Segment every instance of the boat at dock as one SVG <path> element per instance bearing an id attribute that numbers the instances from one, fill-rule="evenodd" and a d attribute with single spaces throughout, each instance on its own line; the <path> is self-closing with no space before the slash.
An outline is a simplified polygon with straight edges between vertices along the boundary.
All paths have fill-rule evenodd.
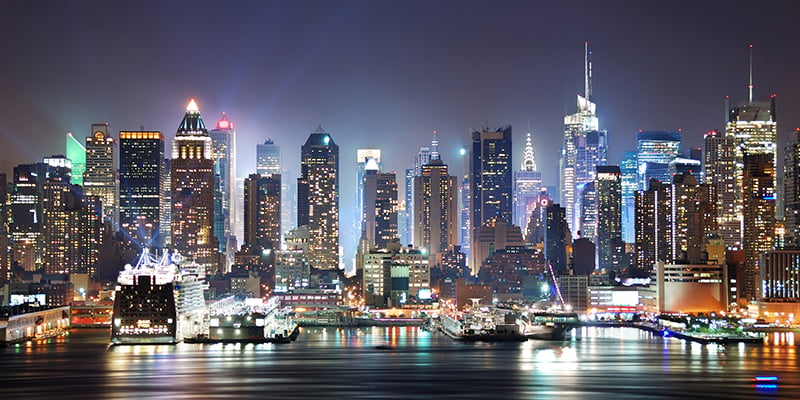
<path id="1" fill-rule="evenodd" d="M 523 334 L 526 338 L 546 340 L 565 340 L 573 329 L 580 326 L 581 323 L 578 314 L 574 312 L 558 311 L 548 311 L 542 310 L 538 311 L 534 311 L 521 313 L 520 320 L 523 327 Z"/>
<path id="2" fill-rule="evenodd" d="M 520 332 L 520 326 L 513 322 L 508 322 L 503 313 L 498 313 L 492 308 L 485 307 L 469 312 L 462 312 L 454 311 L 443 313 L 440 317 L 440 322 L 439 326 L 441 331 L 452 339 L 462 341 L 482 341 L 487 342 L 510 341 L 524 341 L 528 339 Z"/>

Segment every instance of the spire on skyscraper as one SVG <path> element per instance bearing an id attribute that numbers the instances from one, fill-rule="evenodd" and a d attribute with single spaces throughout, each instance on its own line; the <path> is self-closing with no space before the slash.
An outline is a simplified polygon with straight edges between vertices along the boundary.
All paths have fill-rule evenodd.
<path id="1" fill-rule="evenodd" d="M 753 86 L 754 88 L 753 81 L 753 46 L 751 43 L 749 46 L 749 82 L 748 86 L 749 92 L 749 102 L 753 102 Z"/>
<path id="2" fill-rule="evenodd" d="M 432 143 L 431 150 L 431 155 L 430 159 L 433 160 L 440 160 L 440 155 L 438 151 L 438 141 L 436 136 L 438 131 L 434 130 L 433 133 Z"/>
<path id="3" fill-rule="evenodd" d="M 524 171 L 536 171 L 537 169 L 535 161 L 531 138 L 531 133 L 528 131 L 526 139 L 526 144 L 524 149 L 522 165 L 521 169 Z"/>
<path id="4" fill-rule="evenodd" d="M 585 90 L 584 95 L 587 100 L 591 101 L 592 91 L 592 81 L 591 83 L 592 75 L 591 53 L 588 47 L 588 40 L 585 44 Z"/>

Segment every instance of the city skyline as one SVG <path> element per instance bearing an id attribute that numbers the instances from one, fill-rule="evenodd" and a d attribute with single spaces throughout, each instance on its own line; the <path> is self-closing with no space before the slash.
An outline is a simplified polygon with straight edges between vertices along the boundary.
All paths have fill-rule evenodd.
<path id="1" fill-rule="evenodd" d="M 755 100 L 777 93 L 779 109 L 790 110 L 799 103 L 797 85 L 786 66 L 799 56 L 791 51 L 791 38 L 779 28 L 792 7 L 788 2 L 742 13 L 714 2 L 693 6 L 694 13 L 685 14 L 674 7 L 612 3 L 610 7 L 582 4 L 592 18 L 577 16 L 573 25 L 556 28 L 545 23 L 549 17 L 567 17 L 567 7 L 510 2 L 498 8 L 479 2 L 470 4 L 441 2 L 403 9 L 390 4 L 305 2 L 289 6 L 274 3 L 242 4 L 224 10 L 202 2 L 192 9 L 135 5 L 122 9 L 115 5 L 83 6 L 40 4 L 4 5 L 3 33 L 22 39 L 1 45 L 5 54 L 15 54 L 15 63 L 0 63 L 0 89 L 19 96 L 4 96 L 0 104 L 0 131 L 13 151 L 3 155 L 2 170 L 49 155 L 63 153 L 63 146 L 53 140 L 68 132 L 82 138 L 88 124 L 99 121 L 109 122 L 111 132 L 145 129 L 165 131 L 170 142 L 175 111 L 192 96 L 210 116 L 227 111 L 241 132 L 239 178 L 254 172 L 255 154 L 243 151 L 270 137 L 287 150 L 301 145 L 298 137 L 321 123 L 340 137 L 343 157 L 366 146 L 404 149 L 384 162 L 386 171 L 402 172 L 410 162 L 401 155 L 414 153 L 435 129 L 441 133 L 445 158 L 456 158 L 472 129 L 509 124 L 516 127 L 514 143 L 523 143 L 528 121 L 541 165 L 554 165 L 562 116 L 574 112 L 574 94 L 583 91 L 582 46 L 589 40 L 595 62 L 593 92 L 602 126 L 610 135 L 609 163 L 615 163 L 634 146 L 633 137 L 638 130 L 682 129 L 690 146 L 701 146 L 703 132 L 723 128 L 723 104 L 726 94 L 736 101 L 747 99 L 748 58 L 747 44 L 754 43 Z M 229 26 L 231 31 L 174 31 L 170 15 L 181 12 Z M 702 15 L 711 10 L 721 19 L 748 29 L 720 32 Z M 798 118 L 783 112 L 778 144 L 785 143 Z M 464 29 L 474 24 L 503 24 L 509 30 L 504 34 Z M 189 55 L 178 51 L 177 43 L 193 40 L 201 51 Z M 36 66 L 53 58 L 62 60 L 58 75 Z M 279 33 L 286 24 L 315 24 L 321 28 Z M 557 185 L 557 170 L 543 168 L 544 185 Z M 293 168 L 300 164 L 298 155 L 285 151 L 283 163 Z M 129 21 L 147 20 L 153 30 L 143 31 Z M 415 32 L 397 28 L 398 21 L 419 26 Z M 22 138 L 30 138 L 45 145 L 36 149 Z M 207 89 L 197 89 L 196 79 L 208 82 Z M 353 174 L 343 171 L 345 188 Z M 451 26 L 464 37 L 446 33 Z M 29 24 L 35 18 L 49 23 Z M 90 55 L 103 54 L 99 63 Z M 556 33 L 542 36 L 548 27 Z M 252 26 L 266 21 L 266 28 Z M 519 164 L 520 151 L 512 162 Z"/>

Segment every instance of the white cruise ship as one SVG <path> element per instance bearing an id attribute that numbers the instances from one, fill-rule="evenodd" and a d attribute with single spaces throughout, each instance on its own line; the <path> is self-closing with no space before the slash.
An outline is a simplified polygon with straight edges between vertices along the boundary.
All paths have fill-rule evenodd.
<path id="1" fill-rule="evenodd" d="M 128 264 L 119 273 L 115 296 L 112 324 L 111 344 L 177 343 L 187 338 L 207 337 L 208 333 L 208 312 L 204 298 L 206 287 L 204 270 L 197 264 L 186 260 L 177 253 L 166 253 L 159 259 L 144 249 L 135 267 Z"/>

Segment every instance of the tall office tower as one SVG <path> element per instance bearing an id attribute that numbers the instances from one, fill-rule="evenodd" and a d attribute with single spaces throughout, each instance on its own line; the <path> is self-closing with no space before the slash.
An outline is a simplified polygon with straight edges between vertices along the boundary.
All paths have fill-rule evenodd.
<path id="1" fill-rule="evenodd" d="M 239 210 L 234 217 L 236 230 L 235 235 L 237 239 L 237 244 L 244 242 L 244 210 L 245 178 L 241 178 L 237 177 L 235 180 L 235 204 L 234 209 Z M 283 191 L 281 191 L 282 197 L 283 195 Z M 283 218 L 280 222 L 283 223 Z M 281 200 L 282 206 L 284 204 Z M 241 238 L 241 241 L 238 239 Z"/>
<path id="2" fill-rule="evenodd" d="M 171 159 L 165 157 L 162 161 L 162 167 L 163 175 L 161 181 L 160 218 L 159 237 L 161 238 L 160 243 L 163 248 L 172 248 L 172 231 L 171 227 L 172 215 L 172 192 L 171 188 L 172 182 L 172 164 Z"/>
<path id="3" fill-rule="evenodd" d="M 415 197 L 414 190 L 414 178 L 422 175 L 422 167 L 430 162 L 431 158 L 431 148 L 427 147 L 421 147 L 417 155 L 415 157 L 413 169 L 407 169 L 405 178 L 406 184 L 405 201 L 406 199 L 406 221 L 405 221 L 408 231 L 408 235 L 406 243 L 412 243 L 416 240 L 413 236 L 415 223 L 414 219 L 415 215 L 414 206 Z"/>
<path id="4" fill-rule="evenodd" d="M 119 199 L 120 221 L 120 230 L 126 234 L 132 240 L 144 247 L 162 248 L 163 239 L 160 235 L 161 199 L 164 150 L 164 136 L 158 131 L 121 131 L 119 143 L 120 147 L 120 167 L 119 172 L 120 182 Z"/>
<path id="5" fill-rule="evenodd" d="M 207 274 L 212 275 L 219 271 L 218 246 L 213 230 L 214 226 L 214 194 L 215 188 L 212 140 L 207 131 L 195 100 L 191 99 L 173 141 L 171 162 L 171 200 L 172 208 L 171 235 L 172 247 L 190 259 L 193 259 L 205 269 Z"/>
<path id="6" fill-rule="evenodd" d="M 86 167 L 86 149 L 82 143 L 69 132 L 66 135 L 66 157 L 72 161 L 72 172 L 71 183 L 79 185 L 83 185 L 83 177 Z"/>
<path id="7" fill-rule="evenodd" d="M 511 201 L 513 196 L 512 173 L 512 126 L 505 126 L 493 131 L 485 129 L 472 132 L 472 151 L 470 155 L 470 178 L 471 210 L 470 221 L 473 235 L 481 225 L 493 225 L 493 221 L 502 220 L 513 223 Z M 477 271 L 479 261 L 476 257 L 470 256 L 470 270 Z M 471 248 L 475 240 L 474 236 L 471 240 Z"/>
<path id="8" fill-rule="evenodd" d="M 784 190 L 784 216 L 786 236 L 785 239 L 786 246 L 796 247 L 800 247 L 800 127 L 793 134 L 785 149 L 783 186 Z"/>
<path id="9" fill-rule="evenodd" d="M 460 207 L 459 211 L 460 217 L 459 227 L 460 230 L 459 243 L 461 247 L 461 251 L 467 258 L 471 253 L 471 238 L 470 203 L 471 199 L 470 192 L 470 181 L 469 174 L 462 174 L 462 180 L 459 189 Z"/>
<path id="10" fill-rule="evenodd" d="M 750 69 L 748 89 L 748 101 L 739 103 L 732 107 L 730 105 L 730 99 L 726 97 L 725 103 L 728 114 L 725 130 L 726 136 L 733 138 L 735 146 L 735 161 L 736 209 L 738 221 L 743 221 L 743 203 L 751 194 L 744 192 L 743 176 L 744 154 L 768 154 L 772 156 L 773 170 L 777 159 L 777 130 L 776 107 L 776 96 L 772 94 L 769 101 L 753 101 L 753 74 L 752 45 L 750 45 Z M 777 175 L 772 177 L 777 180 Z"/>
<path id="11" fill-rule="evenodd" d="M 541 192 L 542 180 L 541 172 L 537 171 L 531 139 L 531 134 L 527 133 L 526 142 L 523 154 L 521 169 L 515 172 L 514 177 L 514 215 L 513 219 L 515 224 L 521 228 L 522 232 L 526 232 L 528 221 L 533 210 L 536 206 L 539 196 Z"/>
<path id="12" fill-rule="evenodd" d="M 297 179 L 298 226 L 307 225 L 310 233 L 309 254 L 308 260 L 311 266 L 320 269 L 337 269 L 339 265 L 339 149 L 329 134 L 319 127 L 315 132 L 311 133 L 301 149 L 301 176 Z"/>
<path id="13" fill-rule="evenodd" d="M 716 129 L 704 134 L 704 170 L 705 182 L 713 187 L 717 209 L 717 221 L 719 233 L 727 248 L 741 249 L 741 221 L 738 217 L 736 204 L 737 200 L 735 172 L 736 168 L 735 141 L 734 137 L 724 135 Z"/>
<path id="14" fill-rule="evenodd" d="M 281 174 L 281 157 L 280 146 L 276 145 L 271 138 L 267 138 L 263 144 L 257 144 L 256 150 L 257 162 L 256 169 L 258 174 L 262 175 L 275 174 Z"/>
<path id="15" fill-rule="evenodd" d="M 448 174 L 448 166 L 442 161 L 435 149 L 428 164 L 423 166 L 421 175 L 414 178 L 414 230 L 413 241 L 414 247 L 427 249 L 430 255 L 446 252 L 453 246 L 458 244 L 457 177 Z"/>
<path id="16" fill-rule="evenodd" d="M 555 204 L 548 201 L 546 206 L 545 227 L 545 258 L 555 274 L 559 275 L 567 272 L 567 244 L 572 241 L 568 225 L 566 219 L 566 209 L 555 202 Z"/>
<path id="17" fill-rule="evenodd" d="M 636 157 L 637 152 L 626 152 L 624 157 L 619 166 L 621 175 L 622 217 L 622 239 L 624 243 L 635 243 L 635 227 L 636 223 L 635 212 L 635 199 L 638 188 L 638 169 Z"/>
<path id="18" fill-rule="evenodd" d="M 669 131 L 650 131 L 637 133 L 637 159 L 638 181 L 638 190 L 648 190 L 647 185 L 651 179 L 656 179 L 663 183 L 668 184 L 672 181 L 672 177 L 669 173 L 669 163 L 680 156 L 681 148 L 681 141 L 682 137 L 680 133 Z"/>
<path id="19" fill-rule="evenodd" d="M 288 231 L 295 228 L 294 222 L 297 209 L 296 195 L 294 188 L 292 176 L 288 170 L 282 167 L 280 146 L 276 145 L 271 138 L 267 138 L 263 144 L 257 144 L 256 153 L 257 161 L 256 170 L 258 174 L 265 176 L 276 174 L 281 174 L 281 241 L 284 237 L 284 231 Z M 237 213 L 237 215 L 242 215 L 242 213 Z"/>
<path id="20" fill-rule="evenodd" d="M 346 248 L 355 250 L 358 245 L 359 238 L 364 238 L 365 218 L 365 202 L 364 182 L 365 176 L 369 173 L 379 173 L 381 170 L 381 157 L 379 149 L 357 149 L 356 154 L 356 205 L 353 216 L 353 224 L 351 227 L 352 233 L 350 236 L 350 242 Z M 348 259 L 353 258 L 348 255 Z M 370 243 L 374 244 L 374 240 Z"/>
<path id="21" fill-rule="evenodd" d="M 8 188 L 7 175 L 4 173 L 0 173 L 0 285 L 3 285 L 8 282 L 9 277 L 10 265 L 9 238 L 7 206 L 8 198 Z"/>
<path id="22" fill-rule="evenodd" d="M 414 168 L 409 168 L 405 170 L 404 181 L 405 181 L 403 197 L 403 204 L 401 212 L 398 216 L 399 239 L 402 244 L 411 244 L 413 241 L 412 237 L 413 237 L 413 188 Z"/>
<path id="23" fill-rule="evenodd" d="M 775 173 L 773 156 L 769 153 L 762 153 L 750 154 L 746 151 L 743 155 L 743 246 L 745 254 L 743 281 L 739 283 L 739 298 L 745 300 L 759 299 L 761 294 L 760 269 L 760 255 L 773 249 L 775 245 L 775 193 L 774 189 Z"/>
<path id="24" fill-rule="evenodd" d="M 380 173 L 376 170 L 368 167 L 364 180 L 363 193 L 364 197 L 362 201 L 363 207 L 361 238 L 374 247 L 385 248 L 389 242 L 397 241 L 398 235 L 397 199 L 398 195 L 396 173 Z"/>
<path id="25" fill-rule="evenodd" d="M 622 175 L 619 165 L 597 166 L 597 175 L 595 185 L 597 201 L 597 238 L 596 242 L 597 260 L 598 269 L 612 270 L 613 264 L 614 244 L 622 240 Z"/>
<path id="26" fill-rule="evenodd" d="M 599 131 L 599 123 L 596 114 L 596 106 L 592 98 L 592 70 L 591 53 L 588 48 L 588 41 L 585 45 L 584 63 L 585 71 L 584 79 L 585 83 L 584 96 L 577 95 L 577 113 L 564 116 L 564 135 L 560 158 L 560 203 L 566 207 L 566 219 L 574 231 L 574 209 L 578 171 L 578 147 L 580 142 L 586 138 L 588 132 Z M 588 164 L 580 167 L 584 173 L 589 169 Z M 593 174 L 595 163 L 590 169 Z"/>
<path id="27" fill-rule="evenodd" d="M 703 262 L 702 253 L 705 249 L 705 240 L 713 233 L 717 232 L 716 213 L 716 207 L 712 185 L 699 183 L 696 175 L 688 171 L 673 176 L 672 198 L 671 202 L 672 236 L 669 240 L 672 248 L 672 260 L 679 262 L 687 262 L 691 264 L 698 264 Z"/>
<path id="28" fill-rule="evenodd" d="M 672 227 L 671 204 L 672 198 L 672 185 L 667 182 L 662 182 L 653 178 L 649 183 L 647 190 L 636 191 L 635 205 L 636 215 L 635 245 L 636 251 L 636 263 L 639 269 L 651 270 L 657 262 L 661 261 L 668 264 L 673 262 L 670 240 L 673 236 Z"/>
<path id="29" fill-rule="evenodd" d="M 214 234 L 218 241 L 218 251 L 225 256 L 224 270 L 227 271 L 233 260 L 236 240 L 235 236 L 234 216 L 236 215 L 235 204 L 236 152 L 236 134 L 233 124 L 224 112 L 215 129 L 207 131 L 212 141 L 214 168 Z"/>
<path id="30" fill-rule="evenodd" d="M 92 124 L 92 135 L 86 138 L 85 144 L 86 152 L 86 168 L 83 178 L 85 195 L 100 197 L 103 203 L 103 211 L 106 219 L 112 221 L 115 230 L 118 229 L 119 216 L 118 203 L 118 183 L 116 149 L 117 144 L 113 137 L 109 136 L 108 124 Z"/>
<path id="31" fill-rule="evenodd" d="M 94 277 L 101 240 L 103 214 L 101 199 L 97 196 L 84 196 L 82 187 L 57 179 L 48 179 L 44 184 L 42 233 L 44 240 L 43 263 L 47 273 L 58 274 L 87 273 Z"/>
<path id="32" fill-rule="evenodd" d="M 586 238 L 594 243 L 596 239 L 596 232 L 598 219 L 597 206 L 597 194 L 594 181 L 577 184 L 576 189 L 576 196 L 575 213 L 576 221 L 573 222 L 573 226 L 577 229 L 577 238 Z"/>
<path id="33" fill-rule="evenodd" d="M 596 167 L 599 165 L 605 165 L 607 161 L 608 135 L 606 131 L 590 131 L 583 136 L 577 137 L 575 145 L 576 151 L 574 172 L 576 191 L 576 200 L 573 206 L 573 220 L 571 224 L 573 230 L 581 230 L 585 232 L 584 236 L 593 239 L 593 226 L 588 227 L 584 227 L 582 221 L 595 221 L 597 217 L 593 199 L 580 198 L 578 191 L 580 187 L 584 192 L 586 188 L 592 186 L 596 177 Z M 584 208 L 586 206 L 590 207 L 588 209 Z M 591 191 L 585 194 L 592 193 Z"/>
<path id="34" fill-rule="evenodd" d="M 22 164 L 13 168 L 13 183 L 9 211 L 9 228 L 12 247 L 12 258 L 26 271 L 32 271 L 37 269 L 42 260 L 42 248 L 43 242 L 41 229 L 43 217 L 43 201 L 45 180 L 52 168 L 48 165 L 42 162 L 31 164 Z"/>
<path id="35" fill-rule="evenodd" d="M 252 174 L 244 181 L 244 246 L 252 250 L 280 249 L 281 237 L 281 174 Z"/>

